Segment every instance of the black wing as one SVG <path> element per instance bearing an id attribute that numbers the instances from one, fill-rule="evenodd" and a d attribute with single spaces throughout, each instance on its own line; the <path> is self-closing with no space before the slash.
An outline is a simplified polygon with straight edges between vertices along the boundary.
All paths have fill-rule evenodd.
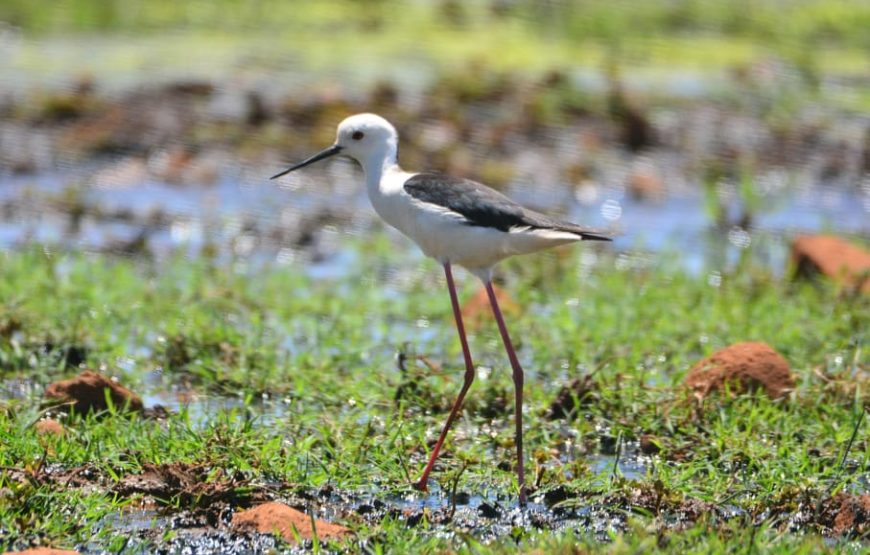
<path id="1" fill-rule="evenodd" d="M 440 206 L 462 215 L 467 221 L 468 225 L 494 228 L 506 232 L 515 227 L 527 227 L 539 229 L 549 229 L 577 234 L 585 240 L 611 240 L 606 235 L 577 225 L 552 219 L 545 215 L 525 208 L 499 192 L 474 181 L 433 173 L 422 173 L 413 176 L 404 183 L 404 188 L 407 193 L 418 200 Z"/>

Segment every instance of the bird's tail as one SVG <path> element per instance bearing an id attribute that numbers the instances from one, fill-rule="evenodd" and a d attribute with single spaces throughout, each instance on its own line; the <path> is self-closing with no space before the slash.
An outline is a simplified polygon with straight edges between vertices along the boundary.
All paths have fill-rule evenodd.
<path id="1" fill-rule="evenodd" d="M 598 232 L 586 231 L 577 233 L 582 237 L 582 240 L 589 241 L 612 241 L 612 238 L 609 236 Z"/>
<path id="2" fill-rule="evenodd" d="M 567 232 L 576 235 L 580 236 L 581 240 L 588 241 L 612 241 L 612 239 L 607 233 L 596 230 L 586 228 L 574 224 L 566 223 L 560 223 L 552 227 L 554 230 Z"/>

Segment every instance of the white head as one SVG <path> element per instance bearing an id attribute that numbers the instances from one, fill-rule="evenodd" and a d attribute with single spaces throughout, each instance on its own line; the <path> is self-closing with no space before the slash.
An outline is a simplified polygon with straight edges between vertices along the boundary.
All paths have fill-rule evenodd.
<path id="1" fill-rule="evenodd" d="M 336 140 L 333 145 L 280 173 L 271 178 L 274 179 L 328 157 L 339 154 L 349 156 L 361 164 L 364 169 L 371 164 L 381 165 L 385 162 L 396 163 L 398 150 L 398 134 L 394 127 L 385 119 L 375 114 L 367 113 L 352 115 L 345 119 L 338 125 Z"/>

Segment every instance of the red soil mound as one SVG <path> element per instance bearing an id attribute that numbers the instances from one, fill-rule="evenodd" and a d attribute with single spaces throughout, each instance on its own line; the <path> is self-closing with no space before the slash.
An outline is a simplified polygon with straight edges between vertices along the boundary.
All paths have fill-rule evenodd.
<path id="1" fill-rule="evenodd" d="M 108 396 L 114 406 L 120 409 L 126 408 L 133 411 L 141 411 L 143 407 L 142 400 L 132 392 L 111 379 L 93 371 L 87 370 L 73 378 L 53 383 L 46 388 L 45 395 L 46 399 L 53 404 L 65 404 L 71 412 L 86 413 L 91 411 L 98 412 L 107 409 L 106 393 L 108 389 Z"/>
<path id="2" fill-rule="evenodd" d="M 796 385 L 787 361 L 766 343 L 756 342 L 745 342 L 731 345 L 714 353 L 696 364 L 689 372 L 685 379 L 685 384 L 692 389 L 697 399 L 702 400 L 711 392 L 723 389 L 726 383 L 732 391 L 739 392 L 761 388 L 772 398 L 779 398 L 788 394 Z"/>
<path id="3" fill-rule="evenodd" d="M 35 429 L 39 435 L 55 435 L 59 436 L 64 435 L 65 429 L 63 425 L 56 420 L 48 418 L 48 419 L 39 420 L 35 425 Z"/>
<path id="4" fill-rule="evenodd" d="M 836 534 L 852 534 L 860 536 L 865 535 L 870 529 L 870 494 L 854 495 L 841 492 L 822 503 L 819 519 L 820 523 L 828 527 Z"/>
<path id="5" fill-rule="evenodd" d="M 310 516 L 281 503 L 270 502 L 235 514 L 232 520 L 233 525 L 242 528 L 254 529 L 264 533 L 277 533 L 289 542 L 296 542 L 296 534 L 303 540 L 309 540 L 313 538 L 312 527 L 312 520 Z M 314 524 L 319 540 L 338 539 L 351 535 L 349 528 L 315 519 Z"/>
<path id="6" fill-rule="evenodd" d="M 845 285 L 870 294 L 870 252 L 834 236 L 815 235 L 798 237 L 792 245 L 792 256 L 795 266 L 795 272 L 798 277 L 806 277 L 818 274 L 824 275 Z"/>
<path id="7" fill-rule="evenodd" d="M 494 322 L 494 318 L 486 289 L 481 287 L 474 295 L 463 304 L 461 311 L 463 322 L 466 328 L 470 330 L 478 330 L 488 321 Z M 513 299 L 507 291 L 493 284 L 494 291 L 501 310 L 506 318 L 520 314 L 519 306 Z"/>

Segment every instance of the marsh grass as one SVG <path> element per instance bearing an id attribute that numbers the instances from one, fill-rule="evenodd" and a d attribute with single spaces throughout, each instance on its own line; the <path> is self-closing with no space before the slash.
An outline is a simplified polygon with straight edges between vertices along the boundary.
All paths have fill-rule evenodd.
<path id="1" fill-rule="evenodd" d="M 236 1 L 178 3 L 167 0 L 137 2 L 77 0 L 60 5 L 45 1 L 8 0 L 0 6 L 0 20 L 37 40 L 20 42 L 12 70 L 28 69 L 34 75 L 66 75 L 73 81 L 84 73 L 109 80 L 138 68 L 161 68 L 159 74 L 226 78 L 227 68 L 260 68 L 282 83 L 288 75 L 307 73 L 357 83 L 394 78 L 397 71 L 410 81 L 424 84 L 430 75 L 463 68 L 539 74 L 557 70 L 624 68 L 649 81 L 673 80 L 675 68 L 703 73 L 731 68 L 741 73 L 754 64 L 783 60 L 810 85 L 829 75 L 861 77 L 865 71 L 870 11 L 861 0 L 720 3 L 713 1 L 576 3 L 572 2 L 414 2 L 329 0 L 325 2 Z M 866 96 L 856 84 L 840 102 L 857 109 L 866 106 Z M 75 66 L 79 74 L 70 74 L 69 65 Z M 827 91 L 832 98 L 844 94 Z"/>
<path id="2" fill-rule="evenodd" d="M 367 491 L 377 496 L 404 495 L 408 478 L 416 476 L 461 379 L 461 364 L 446 296 L 435 264 L 408 273 L 416 264 L 381 235 L 360 248 L 359 265 L 337 280 L 313 280 L 294 266 L 223 266 L 178 258 L 158 267 L 120 258 L 33 250 L 0 253 L 2 319 L 20 323 L 0 340 L 3 379 L 23 378 L 42 384 L 73 373 L 54 352 L 30 348 L 36 344 L 86 345 L 85 366 L 102 369 L 134 389 L 183 387 L 211 395 L 232 394 L 245 403 L 197 418 L 184 408 L 161 421 L 117 414 L 68 417 L 65 436 L 38 435 L 33 424 L 42 414 L 37 396 L 4 399 L 0 416 L 0 531 L 0 544 L 22 546 L 40 539 L 74 546 L 88 539 L 107 546 L 119 541 L 104 519 L 129 501 L 112 493 L 112 484 L 150 464 L 192 463 L 277 483 Z M 720 283 L 683 272 L 666 257 L 642 267 L 603 254 L 594 268 L 579 264 L 578 252 L 569 250 L 503 265 L 504 286 L 524 310 L 509 323 L 528 373 L 526 426 L 530 469 L 541 491 L 565 487 L 575 504 L 602 503 L 651 487 L 672 505 L 695 499 L 739 516 L 701 518 L 679 531 L 663 532 L 663 515 L 629 510 L 628 531 L 613 530 L 609 544 L 582 530 L 549 533 L 528 530 L 487 544 L 460 529 L 447 536 L 435 534 L 436 524 L 411 527 L 391 519 L 350 522 L 370 551 L 421 550 L 576 552 L 578 548 L 619 553 L 646 551 L 732 552 L 752 546 L 760 552 L 806 552 L 847 547 L 849 539 L 821 540 L 825 530 L 811 523 L 790 532 L 788 518 L 806 499 L 818 502 L 839 491 L 865 493 L 870 444 L 857 419 L 866 404 L 869 309 L 867 296 L 854 296 L 823 283 L 796 283 L 775 279 L 762 270 L 723 275 Z M 485 324 L 470 337 L 477 364 L 486 369 L 472 388 L 465 411 L 433 476 L 450 507 L 449 492 L 499 491 L 509 500 L 513 494 L 510 378 L 494 326 Z M 760 393 L 710 398 L 700 412 L 680 383 L 692 363 L 716 349 L 743 340 L 767 341 L 789 360 L 798 382 L 790 399 L 772 400 Z M 644 434 L 654 437 L 662 452 L 646 459 L 639 480 L 624 479 L 615 461 L 607 472 L 596 472 L 586 463 L 616 437 L 628 445 Z M 595 393 L 574 420 L 548 420 L 548 407 L 562 385 L 588 373 Z M 21 477 L 46 465 L 70 468 L 92 464 L 106 484 L 89 491 Z M 396 392 L 406 378 L 396 364 L 396 352 L 410 347 L 438 367 L 411 361 L 415 386 L 396 402 Z M 284 404 L 277 416 L 265 420 L 259 407 L 264 396 Z M 472 295 L 478 284 L 463 274 L 462 298 Z M 165 500 L 173 510 L 185 509 L 182 498 Z M 60 515 L 77 514 L 76 524 Z"/>

